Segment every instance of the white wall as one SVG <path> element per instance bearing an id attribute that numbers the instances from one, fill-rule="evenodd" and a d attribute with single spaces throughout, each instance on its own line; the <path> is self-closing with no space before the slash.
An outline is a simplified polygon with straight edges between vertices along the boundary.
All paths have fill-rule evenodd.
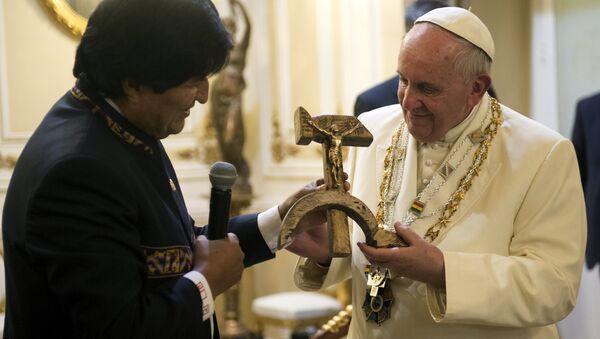
<path id="1" fill-rule="evenodd" d="M 600 0 L 554 0 L 556 20 L 557 69 L 558 79 L 558 129 L 560 133 L 570 138 L 572 131 L 576 102 L 583 97 L 600 91 L 600 16 Z M 559 328 L 564 339 L 584 339 L 598 338 L 600 331 L 600 323 L 598 319 L 600 312 L 600 279 L 599 268 L 597 265 L 593 271 L 585 270 L 583 274 L 579 297 L 574 312 L 561 323 Z"/>
<path id="2" fill-rule="evenodd" d="M 559 129 L 562 134 L 570 137 L 574 119 L 575 106 L 578 99 L 600 91 L 600 0 L 555 0 L 556 16 L 557 23 L 556 28 L 559 86 L 558 100 L 560 113 Z"/>
<path id="3" fill-rule="evenodd" d="M 491 1 L 487 0 L 471 0 L 469 4 L 473 13 L 479 16 L 489 29 L 494 39 L 496 50 L 495 59 L 492 66 L 492 82 L 499 98 L 500 102 L 525 115 L 530 115 L 530 71 L 531 67 L 530 60 L 530 36 L 531 22 L 529 10 L 530 1 L 516 0 Z"/>

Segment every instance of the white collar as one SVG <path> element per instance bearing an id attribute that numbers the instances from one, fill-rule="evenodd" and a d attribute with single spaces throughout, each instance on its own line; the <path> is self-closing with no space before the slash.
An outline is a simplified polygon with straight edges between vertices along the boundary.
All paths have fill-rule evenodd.
<path id="1" fill-rule="evenodd" d="M 481 100 L 471 111 L 467 117 L 460 123 L 454 127 L 449 130 L 441 141 L 445 143 L 452 143 L 456 141 L 470 123 L 473 119 L 481 104 Z"/>
<path id="2" fill-rule="evenodd" d="M 104 100 L 116 111 L 120 114 L 123 115 L 123 114 L 120 109 L 115 102 L 111 99 L 107 97 L 104 97 Z"/>

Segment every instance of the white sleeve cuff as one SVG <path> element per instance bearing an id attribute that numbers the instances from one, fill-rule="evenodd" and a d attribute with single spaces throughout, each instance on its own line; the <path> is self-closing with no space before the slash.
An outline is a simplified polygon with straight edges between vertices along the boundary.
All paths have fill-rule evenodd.
<path id="1" fill-rule="evenodd" d="M 195 284 L 198 289 L 202 301 L 202 305 L 203 321 L 211 318 L 214 312 L 214 301 L 210 287 L 205 277 L 200 273 L 196 271 L 192 270 L 184 275 L 184 277 L 190 280 Z"/>
<path id="2" fill-rule="evenodd" d="M 435 322 L 439 323 L 443 321 L 446 313 L 447 300 L 446 291 L 445 289 L 437 289 L 427 285 L 426 290 L 426 299 L 427 305 L 429 309 L 430 314 Z"/>
<path id="3" fill-rule="evenodd" d="M 263 238 L 273 254 L 276 252 L 281 225 L 282 220 L 279 214 L 278 206 L 277 205 L 263 212 L 258 214 L 257 218 L 257 222 L 259 230 Z"/>

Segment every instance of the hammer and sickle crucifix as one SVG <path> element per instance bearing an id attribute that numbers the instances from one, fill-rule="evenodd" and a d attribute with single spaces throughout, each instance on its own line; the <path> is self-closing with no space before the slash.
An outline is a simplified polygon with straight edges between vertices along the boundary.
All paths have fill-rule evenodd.
<path id="1" fill-rule="evenodd" d="M 324 178 L 326 190 L 314 192 L 306 195 L 297 201 L 290 209 L 283 220 L 277 248 L 282 248 L 293 239 L 294 235 L 302 231 L 298 228 L 300 220 L 308 213 L 317 210 L 325 210 L 327 217 L 330 257 L 344 257 L 349 255 L 351 251 L 350 239 L 347 216 L 351 217 L 359 226 L 365 234 L 366 243 L 371 246 L 378 247 L 406 246 L 394 233 L 386 231 L 379 227 L 375 217 L 368 207 L 361 201 L 344 190 L 342 146 L 350 146 L 367 147 L 373 142 L 373 136 L 359 120 L 353 116 L 333 115 L 324 115 L 312 117 L 302 106 L 295 111 L 295 127 L 296 145 L 307 145 L 313 141 L 323 144 L 323 152 Z"/>

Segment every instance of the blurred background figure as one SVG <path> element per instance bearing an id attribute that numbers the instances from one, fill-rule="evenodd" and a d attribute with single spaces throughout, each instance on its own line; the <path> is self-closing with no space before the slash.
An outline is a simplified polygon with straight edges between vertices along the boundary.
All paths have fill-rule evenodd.
<path id="1" fill-rule="evenodd" d="M 591 269 L 600 262 L 600 146 L 600 103 L 600 92 L 596 94 L 582 99 L 577 103 L 575 121 L 572 136 L 572 140 L 576 151 L 585 197 L 588 226 L 588 234 L 586 252 L 586 263 L 588 268 Z"/>

